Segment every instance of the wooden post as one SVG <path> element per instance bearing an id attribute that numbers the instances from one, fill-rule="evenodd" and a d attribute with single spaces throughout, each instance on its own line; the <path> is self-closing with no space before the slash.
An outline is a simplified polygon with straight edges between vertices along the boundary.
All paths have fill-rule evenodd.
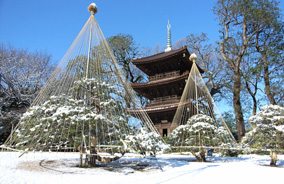
<path id="1" fill-rule="evenodd" d="M 80 146 L 79 145 L 77 149 L 80 153 L 80 158 L 79 163 L 79 167 L 83 167 L 84 166 L 83 163 L 83 156 L 85 152 L 86 154 L 86 147 L 85 149 L 82 143 Z"/>
<path id="2" fill-rule="evenodd" d="M 83 165 L 83 154 L 81 152 L 80 155 L 79 167 L 82 167 Z"/>
<path id="3" fill-rule="evenodd" d="M 270 166 L 276 166 L 277 158 L 277 152 L 271 150 L 270 153 L 271 159 Z"/>
<path id="4" fill-rule="evenodd" d="M 86 154 L 86 148 L 83 147 L 83 143 L 81 143 L 81 145 L 77 147 L 77 149 L 80 153 L 79 167 L 83 167 L 83 156 L 85 152 Z"/>
<path id="5" fill-rule="evenodd" d="M 77 148 L 80 153 L 79 167 L 83 167 L 83 141 L 80 146 Z"/>

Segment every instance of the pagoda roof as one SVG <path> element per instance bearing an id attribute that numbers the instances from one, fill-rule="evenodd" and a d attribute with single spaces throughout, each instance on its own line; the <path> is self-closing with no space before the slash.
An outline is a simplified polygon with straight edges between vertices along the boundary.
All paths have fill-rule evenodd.
<path id="1" fill-rule="evenodd" d="M 140 58 L 133 60 L 132 59 L 132 63 L 136 65 L 139 64 L 145 64 L 147 61 L 147 64 L 152 62 L 156 62 L 156 61 L 171 57 L 185 53 L 188 53 L 189 56 L 189 53 L 186 46 L 183 47 L 179 49 L 173 50 L 167 52 L 163 52 L 153 55 L 146 57 Z"/>
<path id="2" fill-rule="evenodd" d="M 172 60 L 172 58 L 180 58 L 179 61 L 183 64 L 180 67 L 184 68 L 185 66 L 189 71 L 193 63 L 189 59 L 190 54 L 186 46 L 183 47 L 178 49 L 177 49 L 165 52 L 163 52 L 150 56 L 136 59 L 132 60 L 132 63 L 138 67 L 141 70 L 148 75 L 152 75 L 155 73 L 151 68 L 153 64 L 156 65 L 158 64 L 160 66 L 166 62 L 170 60 Z M 198 70 L 199 68 L 200 73 L 204 73 L 204 72 L 197 64 Z"/>

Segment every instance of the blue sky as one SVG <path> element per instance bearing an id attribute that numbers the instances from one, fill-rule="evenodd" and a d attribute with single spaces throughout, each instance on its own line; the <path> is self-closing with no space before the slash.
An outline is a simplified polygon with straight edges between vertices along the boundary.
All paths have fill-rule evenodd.
<path id="1" fill-rule="evenodd" d="M 40 0 L 0 0 L 0 42 L 5 43 L 9 43 L 18 48 L 24 48 L 30 51 L 38 50 L 39 51 L 45 51 L 53 56 L 54 62 L 59 62 L 91 14 L 87 10 L 88 5 L 94 1 L 98 7 L 98 12 L 95 16 L 106 38 L 119 33 L 131 34 L 136 42 L 141 47 L 147 47 L 154 48 L 157 43 L 162 47 L 166 45 L 167 22 L 169 19 L 172 27 L 172 41 L 173 43 L 180 39 L 184 38 L 191 33 L 207 33 L 209 38 L 213 42 L 217 41 L 219 36 L 218 29 L 218 23 L 211 9 L 213 8 L 215 0 L 178 0 L 174 1 L 166 0 L 87 0 L 50 0 L 46 1 Z M 281 0 L 280 7 L 284 11 L 284 2 Z"/>
<path id="2" fill-rule="evenodd" d="M 59 62 L 66 52 L 88 19 L 90 14 L 87 10 L 88 5 L 94 1 L 98 7 L 98 12 L 95 16 L 106 38 L 119 33 L 131 34 L 136 42 L 141 47 L 145 47 L 154 48 L 157 43 L 162 47 L 166 45 L 167 31 L 167 23 L 170 19 L 172 35 L 172 42 L 174 43 L 192 33 L 199 34 L 203 32 L 207 34 L 212 43 L 218 40 L 219 36 L 218 29 L 218 22 L 212 11 L 215 0 L 176 0 L 174 1 L 166 0 L 71 0 L 0 0 L 0 42 L 5 43 L 9 43 L 18 48 L 28 49 L 30 51 L 45 51 L 53 56 L 53 62 Z M 284 0 L 280 0 L 280 8 L 284 11 Z"/>
<path id="3" fill-rule="evenodd" d="M 46 1 L 40 0 L 0 0 L 0 41 L 3 43 L 9 43 L 18 48 L 28 48 L 30 51 L 39 50 L 52 54 L 54 60 L 59 62 L 91 14 L 87 10 L 88 5 L 94 1 L 98 7 L 98 12 L 95 16 L 105 36 L 108 37 L 121 33 L 131 34 L 136 42 L 142 47 L 147 47 L 154 48 L 156 44 L 160 44 L 161 47 L 166 45 L 167 22 L 169 18 L 172 28 L 172 43 L 192 33 L 199 33 L 203 32 L 208 33 L 208 37 L 214 40 L 218 40 L 218 27 L 211 10 L 214 4 L 212 0 L 181 0 L 177 1 L 161 0 L 145 0 L 141 1 L 127 0 L 51 0 Z"/>

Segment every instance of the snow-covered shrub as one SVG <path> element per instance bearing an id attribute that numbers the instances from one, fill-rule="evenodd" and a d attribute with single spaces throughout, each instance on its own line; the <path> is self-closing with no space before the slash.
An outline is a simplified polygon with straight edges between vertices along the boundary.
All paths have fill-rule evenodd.
<path id="1" fill-rule="evenodd" d="M 261 109 L 256 115 L 249 118 L 249 122 L 251 125 L 251 131 L 247 132 L 245 136 L 242 140 L 242 145 L 245 147 L 264 149 L 271 149 L 271 156 L 276 153 L 272 150 L 279 150 L 284 148 L 284 108 L 280 106 L 276 105 L 264 105 Z M 276 165 L 276 159 L 271 158 L 271 165 Z"/>
<path id="2" fill-rule="evenodd" d="M 144 155 L 147 153 L 145 152 L 150 152 L 154 155 L 158 152 L 163 152 L 170 148 L 169 147 L 169 146 L 164 143 L 161 138 L 158 134 L 153 132 L 149 132 L 146 128 L 142 127 L 134 134 L 136 135 L 130 135 L 126 136 L 126 140 L 127 144 L 131 146 L 134 150 L 136 150 L 141 151 L 139 152 Z"/>
<path id="3" fill-rule="evenodd" d="M 228 134 L 223 127 L 217 127 L 214 122 L 214 119 L 208 116 L 203 114 L 198 114 L 200 115 L 195 115 L 190 118 L 189 119 L 185 125 L 181 125 L 178 127 L 170 134 L 169 139 L 174 145 L 179 146 L 210 146 L 215 145 L 220 143 L 221 139 L 224 135 L 228 136 Z"/>
<path id="4" fill-rule="evenodd" d="M 238 155 L 243 153 L 243 151 L 238 150 L 239 146 L 236 142 L 229 142 L 227 143 L 222 143 L 217 150 L 216 148 L 215 151 L 220 153 L 222 157 L 238 157 Z"/>
<path id="5" fill-rule="evenodd" d="M 203 147 L 207 147 L 221 145 L 223 140 L 228 137 L 229 137 L 228 131 L 227 131 L 222 127 L 217 127 L 217 126 L 214 119 L 209 116 L 202 114 L 198 114 L 200 115 L 195 115 L 190 118 L 189 119 L 185 125 L 181 125 L 174 130 L 173 131 L 170 135 L 169 137 L 169 141 L 172 145 L 177 146 L 188 146 L 189 149 L 192 154 L 200 161 L 205 161 L 205 155 L 206 149 L 202 148 Z M 199 151 L 200 153 L 200 157 L 195 153 Z M 201 147 L 201 149 L 198 148 Z"/>
<path id="6" fill-rule="evenodd" d="M 237 148 L 239 147 L 237 143 L 233 141 L 229 133 L 228 129 L 227 131 L 223 126 L 218 128 L 216 135 L 219 135 L 220 138 L 224 140 L 232 140 L 232 141 L 220 141 L 221 144 L 218 145 L 219 148 L 215 149 L 215 151 L 220 153 L 222 157 L 236 157 L 242 152 L 236 149 Z"/>

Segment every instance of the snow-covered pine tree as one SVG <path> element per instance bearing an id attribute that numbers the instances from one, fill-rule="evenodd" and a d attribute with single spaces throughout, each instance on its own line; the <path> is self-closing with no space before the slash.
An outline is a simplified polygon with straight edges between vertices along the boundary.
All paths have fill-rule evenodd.
<path id="1" fill-rule="evenodd" d="M 251 131 L 247 132 L 245 136 L 242 140 L 242 146 L 248 146 L 251 148 L 270 149 L 271 162 L 270 165 L 276 165 L 277 159 L 277 150 L 284 150 L 284 108 L 280 106 L 276 105 L 264 105 L 261 109 L 256 115 L 249 118 L 249 122 L 251 125 Z"/>
<path id="2" fill-rule="evenodd" d="M 197 160 L 202 162 L 206 161 L 205 154 L 206 156 L 206 147 L 219 146 L 223 144 L 224 137 L 228 137 L 230 136 L 228 132 L 222 126 L 218 127 L 214 119 L 207 115 L 201 114 L 190 117 L 185 125 L 181 125 L 172 132 L 169 137 L 169 142 L 174 146 L 186 146 L 189 150 L 196 158 Z M 199 155 L 196 153 L 199 152 Z"/>
<path id="3" fill-rule="evenodd" d="M 160 135 L 154 132 L 150 132 L 146 129 L 143 127 L 142 127 L 137 130 L 134 130 L 135 134 L 130 135 L 126 136 L 126 138 L 125 142 L 133 148 L 135 149 L 133 150 L 139 150 L 142 155 L 146 156 L 146 152 L 150 152 L 154 157 L 156 154 L 156 152 L 162 152 L 166 151 L 170 149 L 169 145 L 166 144 L 160 139 Z"/>
<path id="4" fill-rule="evenodd" d="M 16 148 L 20 149 L 21 145 L 32 144 L 32 149 L 35 151 L 48 151 L 45 149 L 66 149 L 67 147 L 76 148 L 81 144 L 82 136 L 84 136 L 84 140 L 89 140 L 89 136 L 95 137 L 97 143 L 108 145 L 122 145 L 121 139 L 125 139 L 125 135 L 129 130 L 128 124 L 127 124 L 129 116 L 123 109 L 122 99 L 118 91 L 111 85 L 93 78 L 89 79 L 83 79 L 74 82 L 73 88 L 71 88 L 73 96 L 68 96 L 64 95 L 58 96 L 51 96 L 44 104 L 31 107 L 23 116 L 21 120 L 21 127 L 14 133 L 17 135 L 12 138 L 17 142 Z M 95 88 L 99 90 L 93 90 L 92 96 L 87 102 L 82 99 L 76 98 L 77 94 L 89 89 L 85 89 L 85 86 L 91 86 L 90 89 Z M 23 139 L 21 141 L 17 139 Z M 87 131 L 92 130 L 92 132 Z"/>

